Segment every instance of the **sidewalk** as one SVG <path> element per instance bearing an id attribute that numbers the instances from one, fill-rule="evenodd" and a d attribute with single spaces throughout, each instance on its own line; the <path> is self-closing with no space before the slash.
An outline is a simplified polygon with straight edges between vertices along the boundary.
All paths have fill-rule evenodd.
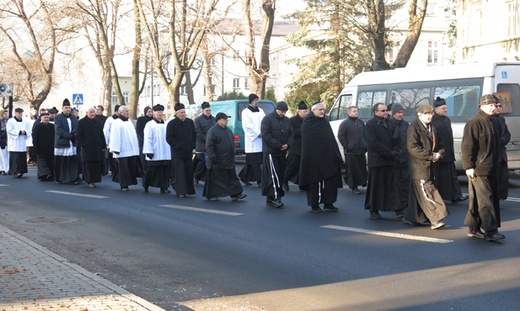
<path id="1" fill-rule="evenodd" d="M 80 311 L 115 310 L 127 311 L 134 310 L 150 310 L 157 311 L 162 309 L 107 281 L 53 253 L 43 247 L 32 242 L 20 235 L 0 225 L 0 310 L 26 310 L 31 311 L 42 310 L 75 310 Z"/>

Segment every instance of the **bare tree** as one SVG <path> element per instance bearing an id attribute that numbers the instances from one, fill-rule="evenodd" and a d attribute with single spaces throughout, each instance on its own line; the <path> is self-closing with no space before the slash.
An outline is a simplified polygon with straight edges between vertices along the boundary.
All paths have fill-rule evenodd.
<path id="1" fill-rule="evenodd" d="M 46 99 L 54 85 L 53 77 L 54 73 L 55 60 L 59 45 L 72 36 L 75 31 L 75 28 L 68 17 L 63 11 L 60 2 L 40 0 L 29 1 L 21 0 L 11 0 L 5 1 L 0 10 L 0 31 L 5 37 L 9 50 L 10 59 L 15 69 L 12 74 L 17 76 L 12 78 L 16 80 L 15 84 L 20 86 L 16 90 L 22 94 L 20 97 L 24 98 L 29 103 L 30 107 L 38 111 L 41 105 Z"/>
<path id="2" fill-rule="evenodd" d="M 242 0 L 243 18 L 245 27 L 246 47 L 246 57 L 245 62 L 249 77 L 251 92 L 257 94 L 260 98 L 264 98 L 266 87 L 266 81 L 269 74 L 270 66 L 269 56 L 270 50 L 270 42 L 274 24 L 275 6 L 276 0 L 260 0 L 260 6 L 262 18 L 262 29 L 260 34 L 261 40 L 261 44 L 259 62 L 256 58 L 254 25 L 251 13 L 251 0 Z"/>
<path id="3" fill-rule="evenodd" d="M 191 69 L 196 61 L 199 48 L 208 29 L 212 27 L 212 15 L 219 0 L 179 0 L 175 1 L 153 0 L 137 0 L 140 11 L 140 17 L 148 39 L 153 60 L 153 66 L 159 78 L 169 93 L 170 101 L 172 106 L 180 102 L 179 89 L 187 72 Z M 170 57 L 174 75 L 171 75 L 169 66 L 170 62 Z"/>

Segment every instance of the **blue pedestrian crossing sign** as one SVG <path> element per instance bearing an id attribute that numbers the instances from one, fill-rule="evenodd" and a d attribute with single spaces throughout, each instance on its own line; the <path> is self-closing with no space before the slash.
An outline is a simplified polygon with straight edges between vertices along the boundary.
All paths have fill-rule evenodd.
<path id="1" fill-rule="evenodd" d="M 84 101 L 83 103 L 83 94 L 73 94 L 72 98 L 73 100 L 72 104 L 75 105 L 83 105 Z"/>

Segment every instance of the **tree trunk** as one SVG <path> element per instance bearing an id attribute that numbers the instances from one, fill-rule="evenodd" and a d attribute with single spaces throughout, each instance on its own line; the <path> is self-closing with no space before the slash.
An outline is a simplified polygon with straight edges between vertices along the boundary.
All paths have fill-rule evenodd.
<path id="1" fill-rule="evenodd" d="M 408 33 L 404 43 L 400 49 L 392 66 L 392 67 L 397 68 L 406 66 L 414 50 L 419 39 L 426 12 L 427 4 L 428 0 L 421 0 L 421 3 L 419 7 L 417 5 L 417 0 L 413 0 L 410 4 L 409 11 L 409 18 Z"/>
<path id="2" fill-rule="evenodd" d="M 142 51 L 142 45 L 143 43 L 141 29 L 141 20 L 138 6 L 136 1 L 134 0 L 133 5 L 134 18 L 135 44 L 132 62 L 131 93 L 130 91 L 129 106 L 131 115 L 131 119 L 137 119 L 138 107 L 140 92 L 140 83 L 139 76 L 140 62 Z"/>

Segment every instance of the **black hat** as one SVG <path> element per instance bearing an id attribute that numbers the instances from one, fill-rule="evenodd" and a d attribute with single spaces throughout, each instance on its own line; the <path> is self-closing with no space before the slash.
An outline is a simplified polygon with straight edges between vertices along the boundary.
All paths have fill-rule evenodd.
<path id="1" fill-rule="evenodd" d="M 146 106 L 144 109 L 144 113 L 146 116 L 147 111 L 153 109 L 149 106 Z"/>
<path id="2" fill-rule="evenodd" d="M 118 112 L 120 107 L 122 107 L 118 104 L 116 104 L 114 108 L 114 111 L 117 112 Z"/>
<path id="3" fill-rule="evenodd" d="M 158 104 L 153 107 L 153 111 L 164 111 L 165 107 L 163 105 L 159 104 Z"/>
<path id="4" fill-rule="evenodd" d="M 248 98 L 250 105 L 254 100 L 260 98 L 255 94 L 251 93 Z"/>
<path id="5" fill-rule="evenodd" d="M 176 112 L 182 109 L 185 109 L 185 105 L 181 103 L 177 103 L 179 104 L 176 104 L 174 108 L 175 112 Z"/>
<path id="6" fill-rule="evenodd" d="M 483 95 L 480 99 L 479 105 L 487 105 L 491 104 L 498 103 L 500 102 L 498 98 L 496 96 L 489 94 L 485 94 L 487 95 Z"/>
<path id="7" fill-rule="evenodd" d="M 288 110 L 288 106 L 286 102 L 282 101 L 281 101 L 279 102 L 278 102 L 276 106 L 276 110 L 286 111 Z"/>
<path id="8" fill-rule="evenodd" d="M 67 99 L 64 99 L 62 106 L 63 107 L 67 106 L 71 106 L 71 105 L 70 101 L 66 98 Z"/>
<path id="9" fill-rule="evenodd" d="M 49 113 L 47 112 L 42 112 L 40 115 L 40 117 L 47 116 L 49 116 Z"/>
<path id="10" fill-rule="evenodd" d="M 404 110 L 403 106 L 399 103 L 393 103 L 392 107 L 391 108 L 391 112 L 392 116 L 396 113 L 401 110 Z"/>
<path id="11" fill-rule="evenodd" d="M 445 99 L 438 97 L 434 100 L 433 105 L 436 108 L 441 106 L 446 105 Z"/>
<path id="12" fill-rule="evenodd" d="M 201 109 L 203 109 L 210 108 L 210 104 L 207 102 L 203 102 L 201 105 Z"/>
<path id="13" fill-rule="evenodd" d="M 25 111 L 21 108 L 17 108 L 16 107 L 15 112 L 18 112 L 21 113 Z"/>
<path id="14" fill-rule="evenodd" d="M 308 110 L 308 107 L 304 101 L 300 101 L 298 105 L 298 108 L 296 109 L 301 110 Z"/>
<path id="15" fill-rule="evenodd" d="M 215 118 L 218 122 L 219 119 L 228 119 L 229 117 L 229 116 L 222 112 L 220 112 L 216 114 Z"/>
<path id="16" fill-rule="evenodd" d="M 426 113 L 433 112 L 434 108 L 431 105 L 427 104 L 423 104 L 418 106 L 417 105 L 416 112 L 424 114 Z"/>
<path id="17" fill-rule="evenodd" d="M 55 107 L 52 108 L 47 111 L 51 114 L 57 114 L 58 112 L 57 108 Z"/>

